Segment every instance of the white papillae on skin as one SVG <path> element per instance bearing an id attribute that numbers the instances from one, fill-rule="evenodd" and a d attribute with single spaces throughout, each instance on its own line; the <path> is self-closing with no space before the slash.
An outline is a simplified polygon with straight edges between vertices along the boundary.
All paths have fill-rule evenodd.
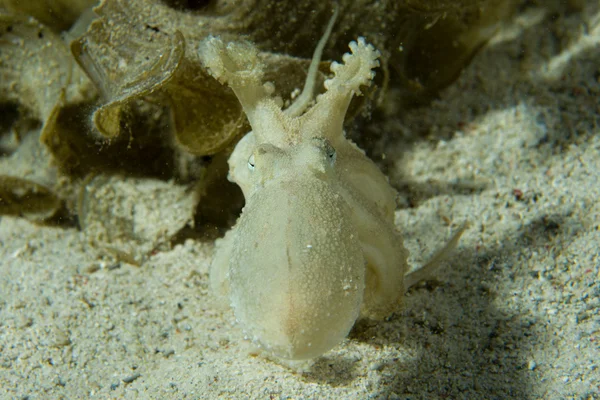
<path id="1" fill-rule="evenodd" d="M 263 66 L 256 49 L 248 43 L 225 43 L 214 36 L 202 41 L 200 51 L 204 64 L 214 77 L 232 88 L 241 103 L 253 130 L 239 142 L 229 160 L 230 179 L 242 188 L 247 203 L 236 226 L 219 242 L 211 268 L 211 284 L 213 291 L 231 305 L 246 335 L 274 356 L 286 359 L 310 359 L 321 355 L 335 346 L 345 338 L 358 317 L 383 318 L 398 308 L 404 292 L 407 253 L 394 226 L 395 192 L 375 164 L 354 144 L 345 138 L 343 128 L 344 117 L 352 97 L 361 94 L 360 87 L 370 85 L 380 54 L 362 38 L 350 43 L 351 53 L 343 55 L 343 64 L 331 63 L 333 77 L 325 82 L 325 91 L 308 110 L 305 95 L 300 105 L 291 105 L 291 113 L 281 109 L 281 100 L 273 98 L 263 80 Z M 305 89 L 314 84 L 314 77 L 308 77 Z M 320 56 L 316 51 L 313 64 L 318 63 Z"/>

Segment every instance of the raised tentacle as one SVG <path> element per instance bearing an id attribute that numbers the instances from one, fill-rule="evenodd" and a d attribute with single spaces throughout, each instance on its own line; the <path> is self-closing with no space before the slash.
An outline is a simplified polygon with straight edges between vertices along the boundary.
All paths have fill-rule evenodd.
<path id="1" fill-rule="evenodd" d="M 282 132 L 286 131 L 290 121 L 283 113 L 279 104 L 271 95 L 273 91 L 272 85 L 263 83 L 264 73 L 264 66 L 258 55 L 258 51 L 255 46 L 248 42 L 233 42 L 225 44 L 220 37 L 209 36 L 202 41 L 199 47 L 200 56 L 204 65 L 213 77 L 230 87 L 234 92 L 239 100 L 259 142 L 272 139 L 270 136 L 280 137 Z"/>
<path id="2" fill-rule="evenodd" d="M 339 12 L 339 7 L 336 3 L 334 10 L 334 12 L 323 35 L 319 41 L 317 46 L 313 54 L 311 63 L 307 75 L 302 93 L 296 99 L 293 104 L 284 111 L 285 114 L 291 117 L 296 117 L 301 115 L 307 108 L 310 103 L 313 99 L 314 91 L 319 64 L 321 60 L 323 50 L 328 40 L 331 33 Z"/>
<path id="3" fill-rule="evenodd" d="M 309 138 L 319 132 L 335 142 L 343 132 L 343 123 L 348 107 L 353 96 L 361 94 L 360 86 L 369 86 L 375 74 L 373 69 L 379 66 L 378 58 L 380 54 L 372 45 L 367 43 L 363 37 L 359 37 L 357 41 L 352 41 L 349 45 L 351 52 L 343 55 L 343 64 L 333 62 L 330 70 L 334 73 L 334 77 L 325 81 L 326 92 L 317 97 L 317 102 L 303 117 L 303 135 Z"/>

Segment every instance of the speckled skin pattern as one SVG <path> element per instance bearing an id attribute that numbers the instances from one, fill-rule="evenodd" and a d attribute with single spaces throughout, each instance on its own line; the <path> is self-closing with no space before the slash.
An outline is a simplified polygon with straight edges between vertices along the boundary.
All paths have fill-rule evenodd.
<path id="1" fill-rule="evenodd" d="M 362 38 L 350 43 L 351 53 L 343 55 L 344 64 L 332 63 L 333 77 L 325 82 L 326 92 L 318 97 L 312 106 L 300 99 L 283 111 L 281 100 L 271 95 L 272 87 L 263 83 L 261 63 L 253 46 L 247 43 L 223 43 L 219 38 L 209 37 L 199 47 L 205 65 L 215 77 L 232 88 L 243 106 L 253 130 L 239 142 L 229 160 L 231 180 L 242 188 L 247 203 L 236 225 L 218 244 L 211 269 L 211 285 L 214 292 L 231 306 L 246 335 L 270 354 L 283 359 L 308 359 L 317 357 L 340 343 L 347 335 L 358 317 L 383 318 L 398 307 L 404 293 L 407 253 L 394 226 L 395 192 L 375 164 L 343 134 L 343 121 L 352 96 L 360 94 L 360 87 L 371 84 L 379 53 Z M 309 73 L 307 88 L 314 83 Z M 312 64 L 318 63 L 318 54 Z"/>

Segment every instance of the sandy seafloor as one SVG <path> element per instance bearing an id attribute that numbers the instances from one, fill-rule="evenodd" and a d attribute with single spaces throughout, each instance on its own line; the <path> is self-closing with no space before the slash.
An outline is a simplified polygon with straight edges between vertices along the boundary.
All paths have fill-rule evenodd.
<path id="1" fill-rule="evenodd" d="M 167 251 L 157 252 L 141 268 L 128 264 L 108 265 L 77 229 L 37 226 L 19 218 L 3 217 L 0 222 L 0 399 L 110 398 L 173 399 L 226 398 L 531 399 L 600 399 L 600 16 L 598 3 L 589 0 L 581 12 L 554 14 L 540 6 L 526 6 L 475 58 L 458 80 L 427 107 L 406 112 L 390 107 L 388 119 L 372 123 L 369 129 L 381 134 L 370 150 L 400 192 L 396 221 L 411 252 L 410 263 L 419 266 L 466 219 L 472 224 L 457 249 L 436 277 L 408 292 L 404 310 L 381 323 L 359 322 L 347 340 L 300 372 L 253 354 L 230 312 L 215 308 L 206 284 L 214 243 L 189 240 Z"/>

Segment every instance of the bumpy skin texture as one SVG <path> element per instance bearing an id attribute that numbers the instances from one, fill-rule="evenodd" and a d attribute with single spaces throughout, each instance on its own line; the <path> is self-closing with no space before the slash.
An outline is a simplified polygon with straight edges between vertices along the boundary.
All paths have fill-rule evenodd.
<path id="1" fill-rule="evenodd" d="M 214 76 L 231 87 L 242 104 L 253 130 L 240 141 L 230 159 L 230 179 L 243 189 L 246 205 L 236 226 L 218 244 L 211 270 L 211 285 L 215 293 L 231 305 L 246 334 L 273 355 L 287 359 L 307 359 L 316 357 L 331 349 L 345 338 L 358 317 L 383 318 L 397 308 L 404 293 L 403 281 L 406 270 L 407 253 L 394 226 L 395 193 L 385 177 L 357 146 L 345 138 L 342 125 L 348 105 L 353 95 L 360 94 L 360 86 L 371 84 L 379 53 L 362 38 L 349 44 L 353 54 L 344 54 L 344 64 L 332 63 L 334 77 L 324 83 L 327 89 L 305 113 L 306 104 L 295 104 L 287 110 L 281 110 L 280 101 L 271 97 L 267 86 L 263 85 L 261 64 L 253 47 L 246 43 L 224 44 L 219 38 L 210 37 L 201 44 L 200 52 L 205 65 Z"/>

